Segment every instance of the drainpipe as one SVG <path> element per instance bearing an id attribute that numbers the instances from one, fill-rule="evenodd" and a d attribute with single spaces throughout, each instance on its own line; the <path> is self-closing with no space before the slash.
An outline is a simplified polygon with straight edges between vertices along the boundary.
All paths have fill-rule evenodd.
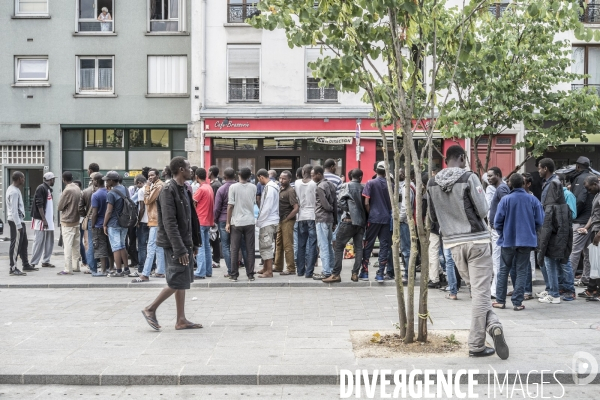
<path id="1" fill-rule="evenodd" d="M 207 63 L 207 24 L 207 0 L 203 0 L 202 3 L 202 69 L 202 102 L 199 121 L 200 123 L 200 163 L 205 169 L 204 130 L 204 119 L 201 111 L 206 109 L 206 89 L 207 73 L 206 69 Z"/>

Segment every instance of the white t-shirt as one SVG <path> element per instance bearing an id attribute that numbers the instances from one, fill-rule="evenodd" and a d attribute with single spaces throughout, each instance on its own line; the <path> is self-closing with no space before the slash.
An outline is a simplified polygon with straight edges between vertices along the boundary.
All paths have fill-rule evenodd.
<path id="1" fill-rule="evenodd" d="M 145 190 L 142 188 L 140 189 L 139 189 L 137 193 L 137 197 L 138 207 L 140 207 L 139 202 L 143 203 L 144 201 Z M 148 217 L 147 208 L 145 208 L 144 211 L 144 213 L 140 222 L 144 223 L 148 223 Z"/>
<path id="2" fill-rule="evenodd" d="M 298 198 L 299 206 L 299 211 L 297 215 L 297 221 L 310 220 L 315 220 L 316 195 L 316 191 L 317 185 L 314 181 L 310 180 L 308 183 L 304 183 L 302 179 L 300 179 L 295 181 L 294 189 Z"/>
<path id="3" fill-rule="evenodd" d="M 33 229 L 41 231 L 43 230 L 54 231 L 53 208 L 53 201 L 52 192 L 48 190 L 48 195 L 45 213 L 45 217 L 48 224 L 48 228 L 44 229 L 42 220 L 33 219 L 32 222 Z"/>
<path id="4" fill-rule="evenodd" d="M 264 186 L 261 198 L 261 204 L 258 218 L 255 225 L 260 228 L 272 225 L 277 225 L 280 219 L 279 212 L 279 187 L 275 182 L 269 181 L 266 186 Z"/>

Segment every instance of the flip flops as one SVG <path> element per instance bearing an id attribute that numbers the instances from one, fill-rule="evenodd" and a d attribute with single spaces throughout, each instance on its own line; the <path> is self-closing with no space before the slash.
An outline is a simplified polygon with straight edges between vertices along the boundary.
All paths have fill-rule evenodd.
<path id="1" fill-rule="evenodd" d="M 142 310 L 143 311 L 141 311 L 146 321 L 151 328 L 157 331 L 160 331 L 160 325 L 159 325 L 157 320 L 150 317 Z"/>
<path id="2" fill-rule="evenodd" d="M 138 283 L 147 282 L 150 280 L 148 279 L 143 279 L 139 277 L 134 279 L 130 282 L 133 283 Z"/>
<path id="3" fill-rule="evenodd" d="M 200 324 L 188 324 L 183 327 L 179 328 L 176 327 L 176 330 L 195 329 L 200 329 L 204 327 Z"/>
<path id="4" fill-rule="evenodd" d="M 505 303 L 503 303 L 493 302 L 492 305 L 493 308 L 504 309 L 506 308 Z"/>

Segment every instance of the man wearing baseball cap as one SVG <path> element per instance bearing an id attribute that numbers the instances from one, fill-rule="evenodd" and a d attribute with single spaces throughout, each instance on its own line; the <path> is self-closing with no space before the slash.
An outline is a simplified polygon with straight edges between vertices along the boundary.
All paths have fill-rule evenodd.
<path id="1" fill-rule="evenodd" d="M 55 175 L 51 172 L 46 172 L 43 177 L 44 182 L 37 187 L 34 196 L 34 203 L 32 206 L 32 227 L 34 230 L 34 238 L 33 251 L 31 263 L 34 267 L 41 261 L 42 267 L 51 268 L 56 267 L 50 263 L 50 258 L 53 250 L 54 242 L 54 213 L 52 189 L 55 182 Z"/>
<path id="2" fill-rule="evenodd" d="M 583 273 L 576 285 L 586 286 L 590 278 L 590 266 L 588 245 L 590 240 L 590 233 L 581 229 L 585 227 L 591 215 L 593 204 L 594 194 L 589 193 L 584 184 L 586 178 L 593 175 L 590 171 L 590 161 L 587 157 L 581 156 L 576 160 L 576 171 L 571 177 L 571 189 L 576 199 L 577 216 L 573 221 L 573 243 L 572 252 L 570 256 L 570 263 L 574 273 L 577 269 L 582 255 L 583 255 Z"/>

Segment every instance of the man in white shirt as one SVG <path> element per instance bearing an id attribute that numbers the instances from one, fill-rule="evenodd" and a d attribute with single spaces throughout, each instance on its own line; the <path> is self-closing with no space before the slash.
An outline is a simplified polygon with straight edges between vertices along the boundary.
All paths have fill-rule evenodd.
<path id="1" fill-rule="evenodd" d="M 134 271 L 130 274 L 137 277 L 143 271 L 147 254 L 147 245 L 149 236 L 148 219 L 148 214 L 144 202 L 145 192 L 144 187 L 147 182 L 146 178 L 142 175 L 138 175 L 136 178 L 136 184 L 138 187 L 137 194 L 132 198 L 138 205 L 139 210 L 138 219 L 138 224 L 136 228 L 137 244 L 137 252 L 138 266 L 137 273 Z"/>
<path id="2" fill-rule="evenodd" d="M 259 213 L 256 224 L 259 229 L 259 249 L 261 257 L 264 261 L 264 268 L 258 272 L 258 278 L 272 278 L 273 274 L 272 270 L 273 266 L 274 256 L 273 245 L 279 222 L 279 187 L 276 182 L 271 181 L 268 171 L 264 169 L 260 169 L 257 173 L 257 177 L 263 188 Z"/>
<path id="3" fill-rule="evenodd" d="M 50 263 L 50 258 L 53 250 L 54 242 L 54 213 L 52 188 L 55 182 L 55 175 L 51 172 L 46 172 L 43 177 L 44 182 L 37 187 L 34 197 L 34 203 L 32 206 L 32 226 L 34 230 L 34 239 L 33 252 L 31 262 L 33 266 L 37 265 L 41 260 L 42 263 L 41 267 L 52 268 L 56 267 Z"/>
<path id="4" fill-rule="evenodd" d="M 316 197 L 317 184 L 311 178 L 312 165 L 307 164 L 302 167 L 302 179 L 296 180 L 294 188 L 298 198 L 300 212 L 297 214 L 298 234 L 298 245 L 296 266 L 298 277 L 303 275 L 307 278 L 313 278 L 313 273 L 317 255 L 317 236 L 315 219 Z"/>
<path id="5" fill-rule="evenodd" d="M 26 272 L 20 271 L 17 267 L 17 257 L 21 257 L 23 267 L 23 271 L 33 271 L 37 269 L 29 265 L 28 260 L 27 249 L 28 245 L 26 227 L 23 220 L 25 216 L 24 205 L 20 188 L 24 185 L 25 177 L 23 173 L 19 171 L 15 171 L 12 175 L 12 184 L 6 190 L 5 196 L 6 198 L 7 218 L 10 229 L 10 238 L 11 238 L 9 250 L 10 266 L 10 276 L 26 276 Z"/>

